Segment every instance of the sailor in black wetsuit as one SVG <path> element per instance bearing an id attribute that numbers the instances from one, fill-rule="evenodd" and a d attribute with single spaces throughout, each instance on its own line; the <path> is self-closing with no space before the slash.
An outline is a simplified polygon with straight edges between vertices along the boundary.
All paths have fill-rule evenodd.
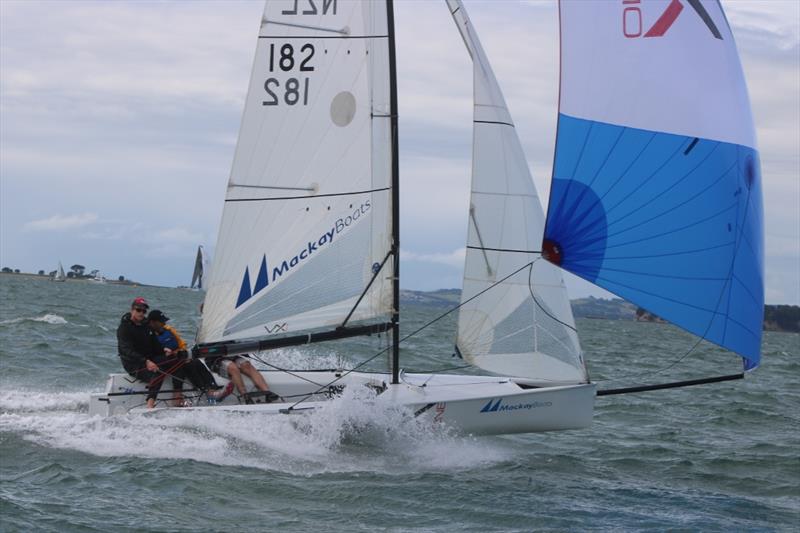
<path id="1" fill-rule="evenodd" d="M 163 359 L 163 350 L 157 338 L 149 327 L 145 317 L 147 310 L 149 306 L 144 298 L 139 297 L 134 300 L 131 306 L 131 311 L 122 316 L 117 332 L 118 353 L 125 371 L 132 376 L 140 380 L 148 383 L 147 408 L 153 408 L 165 374 L 157 363 Z M 182 367 L 171 372 L 174 389 L 179 389 L 185 376 Z"/>

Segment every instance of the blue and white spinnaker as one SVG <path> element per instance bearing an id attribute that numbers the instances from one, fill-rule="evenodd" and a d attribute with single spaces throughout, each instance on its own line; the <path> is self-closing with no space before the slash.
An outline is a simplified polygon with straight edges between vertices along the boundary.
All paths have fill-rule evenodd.
<path id="1" fill-rule="evenodd" d="M 747 370 L 759 365 L 763 307 L 763 225 L 761 179 L 752 116 L 742 69 L 730 28 L 718 1 L 660 0 L 649 2 L 561 2 L 561 80 L 559 117 L 552 183 L 543 250 L 550 261 L 702 337 L 742 355 Z"/>

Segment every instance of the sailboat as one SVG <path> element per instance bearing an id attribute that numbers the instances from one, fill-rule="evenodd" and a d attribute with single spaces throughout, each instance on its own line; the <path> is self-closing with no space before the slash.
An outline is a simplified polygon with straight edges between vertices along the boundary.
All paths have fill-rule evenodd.
<path id="1" fill-rule="evenodd" d="M 63 267 L 60 261 L 59 260 L 58 268 L 55 274 L 52 279 L 52 281 L 61 282 L 65 282 L 67 278 L 64 271 Z"/>
<path id="2" fill-rule="evenodd" d="M 190 287 L 191 289 L 202 290 L 203 288 L 204 262 L 205 264 L 204 251 L 203 246 L 199 244 L 198 248 L 193 272 Z"/>
<path id="3" fill-rule="evenodd" d="M 743 357 L 746 371 L 757 367 L 763 290 L 761 199 L 757 154 L 744 79 L 729 26 L 717 2 L 629 4 L 561 2 L 562 63 L 559 118 L 550 207 L 545 217 L 505 99 L 461 1 L 445 0 L 473 62 L 474 96 L 472 176 L 464 278 L 456 336 L 456 353 L 488 375 L 411 374 L 403 372 L 400 361 L 398 116 L 393 2 L 329 0 L 322 2 L 267 2 L 260 27 L 256 55 L 231 174 L 202 319 L 192 353 L 199 358 L 252 354 L 269 365 L 269 350 L 367 335 L 389 334 L 389 371 L 380 373 L 357 370 L 262 371 L 280 402 L 240 406 L 232 396 L 212 409 L 282 415 L 318 409 L 347 388 L 371 389 L 376 403 L 407 409 L 414 416 L 470 434 L 502 434 L 585 428 L 591 424 L 597 390 L 589 378 L 561 270 L 578 274 Z M 142 411 L 144 385 L 117 373 L 109 378 L 105 393 L 92 395 L 89 412 L 102 415 Z"/>

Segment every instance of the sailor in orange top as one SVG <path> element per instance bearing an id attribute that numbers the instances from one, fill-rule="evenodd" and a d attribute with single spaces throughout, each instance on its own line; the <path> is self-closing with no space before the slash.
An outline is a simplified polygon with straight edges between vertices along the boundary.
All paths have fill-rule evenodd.
<path id="1" fill-rule="evenodd" d="M 165 357 L 184 367 L 187 378 L 197 388 L 204 392 L 208 399 L 219 401 L 230 395 L 233 390 L 234 385 L 231 381 L 224 389 L 211 392 L 210 389 L 220 389 L 213 377 L 203 363 L 195 359 L 188 359 L 187 344 L 175 329 L 165 323 L 170 319 L 159 310 L 152 310 L 148 316 L 148 324 L 153 331 L 163 349 Z"/>

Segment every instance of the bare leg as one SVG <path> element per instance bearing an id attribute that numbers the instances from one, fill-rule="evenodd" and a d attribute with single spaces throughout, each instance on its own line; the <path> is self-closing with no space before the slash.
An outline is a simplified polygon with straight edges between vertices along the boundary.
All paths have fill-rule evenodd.
<path id="1" fill-rule="evenodd" d="M 265 391 L 270 390 L 268 386 L 260 372 L 248 361 L 243 362 L 240 368 L 243 373 L 249 377 L 260 391 Z"/>
<path id="2" fill-rule="evenodd" d="M 229 377 L 236 387 L 236 388 L 240 395 L 246 394 L 246 388 L 240 371 L 238 367 L 235 362 L 228 362 L 227 365 L 226 370 Z"/>
<path id="3" fill-rule="evenodd" d="M 184 402 L 184 398 L 182 392 L 183 385 L 183 381 L 179 378 L 173 377 L 172 382 L 173 388 L 175 391 L 173 394 L 173 406 L 182 407 Z"/>
<path id="4" fill-rule="evenodd" d="M 155 399 L 153 398 L 148 398 L 146 404 L 148 409 L 153 409 L 155 406 Z"/>

